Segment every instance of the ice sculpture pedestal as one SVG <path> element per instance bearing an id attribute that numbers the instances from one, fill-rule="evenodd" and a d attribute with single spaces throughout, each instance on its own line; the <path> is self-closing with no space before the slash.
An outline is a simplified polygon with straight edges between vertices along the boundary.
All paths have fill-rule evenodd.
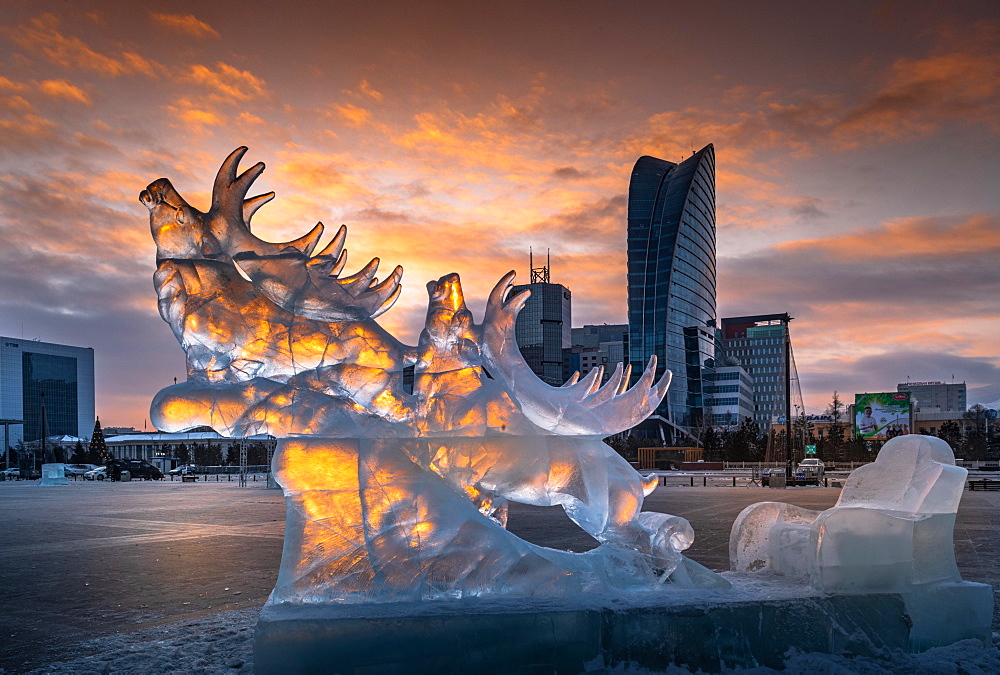
<path id="1" fill-rule="evenodd" d="M 48 463 L 41 466 L 41 478 L 40 485 L 45 486 L 64 485 L 68 485 L 68 480 L 65 475 L 65 463 Z"/>
<path id="2" fill-rule="evenodd" d="M 263 610 L 255 632 L 255 671 L 261 673 L 453 672 L 458 668 L 482 672 L 545 672 L 576 673 L 632 666 L 656 673 L 673 665 L 713 672 L 725 667 L 781 666 L 786 652 L 793 647 L 801 651 L 866 656 L 885 648 L 918 651 L 972 637 L 989 644 L 993 593 L 988 585 L 965 582 L 934 587 L 926 597 L 917 593 L 884 593 L 857 595 L 825 595 L 805 586 L 757 576 L 729 574 L 732 590 L 604 595 L 573 600 L 483 599 L 431 602 L 306 605 L 269 603 Z"/>

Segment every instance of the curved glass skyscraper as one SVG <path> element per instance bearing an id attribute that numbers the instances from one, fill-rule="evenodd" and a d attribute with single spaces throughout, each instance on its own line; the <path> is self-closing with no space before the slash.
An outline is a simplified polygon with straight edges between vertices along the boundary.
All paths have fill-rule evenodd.
<path id="1" fill-rule="evenodd" d="M 716 300 L 715 148 L 710 144 L 679 164 L 647 156 L 641 157 L 634 166 L 629 189 L 628 214 L 628 282 L 629 358 L 635 375 L 641 372 L 652 353 L 658 357 L 658 374 L 668 367 L 673 373 L 673 380 L 665 400 L 651 420 L 659 426 L 659 435 L 677 443 L 694 427 L 699 425 L 702 412 L 701 370 L 714 355 L 714 333 Z"/>

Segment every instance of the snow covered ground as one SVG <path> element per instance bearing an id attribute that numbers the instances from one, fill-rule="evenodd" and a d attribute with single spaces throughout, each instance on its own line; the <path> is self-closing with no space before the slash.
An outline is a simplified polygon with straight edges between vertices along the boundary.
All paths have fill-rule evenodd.
<path id="1" fill-rule="evenodd" d="M 8 658 L 5 673 L 200 673 L 253 672 L 253 634 L 262 601 L 272 586 L 281 542 L 283 504 L 280 493 L 223 483 L 200 484 L 163 483 L 89 484 L 52 488 L 7 483 L 0 485 L 9 524 L 0 553 L 1 648 L 9 648 L 24 659 Z M 778 498 L 813 508 L 826 508 L 836 499 L 837 490 L 800 488 L 784 490 L 683 487 L 660 489 L 649 498 L 652 509 L 688 515 L 697 532 L 694 558 L 717 569 L 726 569 L 730 523 L 746 503 Z M 893 651 L 860 660 L 820 654 L 789 653 L 784 673 L 1000 673 L 1000 649 L 965 642 L 915 655 Z M 1000 586 L 998 558 L 1000 493 L 965 493 L 956 528 L 956 549 L 964 578 Z M 575 527 L 562 527 L 560 512 L 534 507 L 511 511 L 511 524 L 527 539 L 560 548 L 585 545 Z M 130 588 L 151 578 L 149 570 L 156 570 L 163 596 L 115 594 L 116 587 Z M 96 583 L 86 568 L 101 570 L 97 580 L 106 582 L 99 596 L 92 595 Z M 11 589 L 21 588 L 26 574 L 34 579 L 26 595 L 11 595 Z M 993 645 L 1000 644 L 1000 612 L 994 617 Z M 49 567 L 46 576 L 31 571 L 44 564 Z M 772 673 L 772 668 L 758 668 L 743 672 Z M 227 590 L 238 586 L 243 593 L 236 598 Z M 615 672 L 645 672 L 620 666 Z"/>

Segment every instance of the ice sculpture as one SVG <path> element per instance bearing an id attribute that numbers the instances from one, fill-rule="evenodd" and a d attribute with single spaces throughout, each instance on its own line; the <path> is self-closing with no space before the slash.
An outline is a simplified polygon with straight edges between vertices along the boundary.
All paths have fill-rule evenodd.
<path id="1" fill-rule="evenodd" d="M 41 479 L 40 484 L 44 486 L 61 485 L 68 485 L 68 479 L 65 474 L 65 463 L 47 463 L 42 465 L 41 470 Z"/>
<path id="2" fill-rule="evenodd" d="M 911 434 L 888 440 L 874 461 L 851 472 L 836 506 L 820 513 L 783 503 L 765 502 L 749 506 L 736 518 L 729 543 L 732 569 L 750 572 L 769 570 L 786 576 L 802 578 L 824 592 L 903 592 L 918 586 L 962 581 L 954 557 L 953 529 L 967 471 L 955 465 L 953 454 L 947 442 L 934 437 Z"/>
<path id="3" fill-rule="evenodd" d="M 402 270 L 398 267 L 379 283 L 377 257 L 354 275 L 341 276 L 346 260 L 344 226 L 321 252 L 313 254 L 324 228 L 321 223 L 295 242 L 267 243 L 250 233 L 250 218 L 274 193 L 246 198 L 251 185 L 264 169 L 262 162 L 238 174 L 237 167 L 247 148 L 239 148 L 225 160 L 214 183 L 211 209 L 204 214 L 188 205 L 166 178 L 155 181 L 141 193 L 157 248 L 156 288 L 161 312 L 187 355 L 188 381 L 161 390 L 152 403 L 151 418 L 157 428 L 169 432 L 206 424 L 225 435 L 240 436 L 267 432 L 280 437 L 273 467 L 286 496 L 288 518 L 282 563 L 272 602 L 367 602 L 484 596 L 561 596 L 608 588 L 728 587 L 726 580 L 681 555 L 694 539 L 690 525 L 680 517 L 640 511 L 644 496 L 655 487 L 601 441 L 603 437 L 634 426 L 656 408 L 669 385 L 670 373 L 655 382 L 655 357 L 630 389 L 630 370 L 619 367 L 602 387 L 602 368 L 557 388 L 542 383 L 525 364 L 514 341 L 514 321 L 528 294 L 507 297 L 515 274 L 503 276 L 490 296 L 483 322 L 477 325 L 466 306 L 457 274 L 428 283 L 429 301 L 426 323 L 415 348 L 398 342 L 373 320 L 398 297 Z M 531 545 L 505 530 L 506 500 L 563 507 L 570 518 L 601 544 L 589 553 L 575 554 Z M 413 366 L 412 386 L 402 377 L 406 366 Z"/>

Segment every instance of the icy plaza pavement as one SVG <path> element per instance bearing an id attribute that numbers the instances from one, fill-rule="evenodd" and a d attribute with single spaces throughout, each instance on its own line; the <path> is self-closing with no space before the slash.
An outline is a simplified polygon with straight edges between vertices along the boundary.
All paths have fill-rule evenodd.
<path id="1" fill-rule="evenodd" d="M 252 669 L 252 637 L 257 615 L 277 577 L 284 526 L 284 504 L 280 491 L 257 487 L 239 488 L 236 483 L 119 483 L 76 482 L 62 487 L 42 487 L 26 482 L 0 482 L 4 542 L 0 552 L 0 667 L 9 672 L 173 672 L 244 672 Z M 688 555 L 713 570 L 728 570 L 729 532 L 738 513 L 749 504 L 776 499 L 811 509 L 829 509 L 841 494 L 838 489 L 806 488 L 787 489 L 674 487 L 658 489 L 645 500 L 647 509 L 675 513 L 689 520 L 698 535 Z M 955 529 L 955 548 L 959 569 L 966 580 L 1000 585 L 1000 492 L 964 492 Z M 826 655 L 792 655 L 786 662 L 791 670 L 814 670 L 819 662 L 865 672 L 946 672 L 960 661 L 965 672 L 1000 672 L 1000 651 L 961 644 L 918 655 L 888 654 L 879 659 L 850 660 Z M 530 542 L 561 549 L 584 550 L 596 544 L 558 509 L 511 504 L 510 529 Z M 996 604 L 993 623 L 994 643 L 1000 642 L 1000 605 Z"/>

